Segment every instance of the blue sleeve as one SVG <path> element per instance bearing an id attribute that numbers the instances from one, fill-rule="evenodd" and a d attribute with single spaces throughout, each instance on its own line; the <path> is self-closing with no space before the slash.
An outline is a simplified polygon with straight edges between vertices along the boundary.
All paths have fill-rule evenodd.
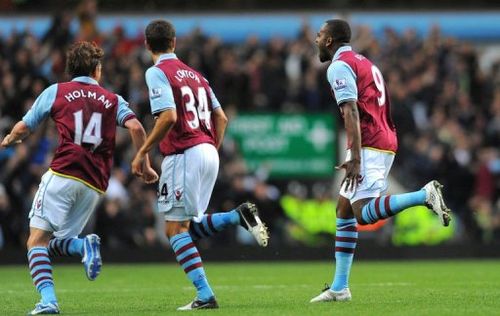
<path id="1" fill-rule="evenodd" d="M 160 69 L 156 67 L 152 67 L 147 70 L 145 75 L 146 79 L 146 83 L 148 87 L 151 110 L 152 114 L 156 115 L 163 111 L 167 109 L 175 109 L 176 107 L 172 89 L 170 84 L 164 73 Z"/>
<path id="2" fill-rule="evenodd" d="M 212 89 L 210 87 L 210 91 L 209 92 L 212 103 L 212 109 L 215 109 L 221 107 L 221 105 L 215 95 Z"/>
<path id="3" fill-rule="evenodd" d="M 31 130 L 29 131 L 34 131 L 50 114 L 52 106 L 55 101 L 57 92 L 57 84 L 53 84 L 44 90 L 38 97 L 35 101 L 31 108 L 24 116 L 22 120 L 27 126 Z"/>
<path id="4" fill-rule="evenodd" d="M 338 105 L 340 105 L 344 102 L 349 101 L 357 101 L 358 97 L 358 93 L 356 81 L 356 76 L 354 72 L 350 66 L 346 63 L 342 61 L 336 60 L 329 67 L 327 73 L 327 78 L 330 84 L 336 100 Z"/>
<path id="5" fill-rule="evenodd" d="M 129 104 L 128 102 L 124 100 L 124 98 L 119 95 L 117 95 L 118 99 L 117 121 L 118 125 L 123 127 L 125 122 L 129 119 L 133 118 L 135 117 L 135 113 L 129 108 Z"/>

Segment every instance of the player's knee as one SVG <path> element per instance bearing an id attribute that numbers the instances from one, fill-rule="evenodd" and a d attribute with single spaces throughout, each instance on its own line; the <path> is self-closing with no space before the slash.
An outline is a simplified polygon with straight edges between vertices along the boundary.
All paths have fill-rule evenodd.
<path id="1" fill-rule="evenodd" d="M 34 242 L 32 238 L 31 239 L 31 235 L 26 242 L 27 249 L 30 249 L 34 247 Z"/>
<path id="2" fill-rule="evenodd" d="M 352 206 L 353 212 L 357 221 L 358 225 L 360 225 L 362 226 L 370 224 L 365 221 L 362 215 L 363 213 L 363 207 L 370 201 L 367 199 L 363 200 L 361 200 L 354 203 L 353 204 Z"/>
<path id="3" fill-rule="evenodd" d="M 370 223 L 366 223 L 363 218 L 361 214 L 357 214 L 355 215 L 358 225 L 365 226 L 363 225 L 367 225 Z"/>
<path id="4" fill-rule="evenodd" d="M 30 249 L 34 247 L 45 247 L 48 245 L 48 241 L 47 243 L 44 238 L 43 238 L 37 234 L 30 234 L 26 244 L 27 245 L 27 249 Z"/>
<path id="5" fill-rule="evenodd" d="M 189 221 L 178 222 L 168 221 L 166 223 L 166 234 L 169 238 L 178 234 L 186 232 L 189 230 Z"/>
<path id="6" fill-rule="evenodd" d="M 337 205 L 336 210 L 336 214 L 337 218 L 352 218 L 353 215 L 351 209 L 343 207 L 339 205 Z"/>
<path id="7" fill-rule="evenodd" d="M 361 210 L 357 208 L 355 210 L 353 207 L 353 212 L 355 217 L 358 224 L 359 225 L 363 226 L 369 224 L 365 222 L 362 215 L 362 211 Z"/>

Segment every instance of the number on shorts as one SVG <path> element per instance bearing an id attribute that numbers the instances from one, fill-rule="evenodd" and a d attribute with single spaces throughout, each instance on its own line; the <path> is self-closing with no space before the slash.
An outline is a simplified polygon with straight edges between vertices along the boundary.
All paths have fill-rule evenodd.
<path id="1" fill-rule="evenodd" d="M 160 197 L 162 196 L 166 197 L 168 194 L 167 188 L 167 184 L 165 183 L 164 183 L 161 188 L 162 189 L 158 192 L 158 196 Z"/>
<path id="2" fill-rule="evenodd" d="M 82 143 L 89 144 L 93 145 L 93 151 L 101 144 L 102 140 L 101 134 L 102 120 L 102 113 L 93 112 L 87 125 L 83 132 L 83 112 L 84 111 L 80 110 L 74 113 L 73 113 L 75 121 L 75 132 L 74 143 L 78 145 L 82 145 Z"/>
<path id="3" fill-rule="evenodd" d="M 211 113 L 208 109 L 208 101 L 206 92 L 205 88 L 201 87 L 198 88 L 198 92 L 196 100 L 192 90 L 189 86 L 182 86 L 181 89 L 182 97 L 188 96 L 188 100 L 185 104 L 187 111 L 192 113 L 194 117 L 193 120 L 188 120 L 188 125 L 193 129 L 199 128 L 200 121 L 203 121 L 206 127 L 210 130 L 210 119 Z M 196 109 L 195 104 L 197 98 L 198 101 L 198 106 Z"/>
<path id="4" fill-rule="evenodd" d="M 383 77 L 379 69 L 374 65 L 371 67 L 373 78 L 376 86 L 380 93 L 380 97 L 377 97 L 379 106 L 383 106 L 385 104 L 386 98 L 385 87 Z"/>

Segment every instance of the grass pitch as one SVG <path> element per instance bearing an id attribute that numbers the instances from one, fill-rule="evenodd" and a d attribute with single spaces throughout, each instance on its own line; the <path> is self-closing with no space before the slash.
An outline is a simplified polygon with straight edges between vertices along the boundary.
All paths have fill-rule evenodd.
<path id="1" fill-rule="evenodd" d="M 262 263 L 205 263 L 206 272 L 218 299 L 221 309 L 190 312 L 177 312 L 176 308 L 189 302 L 196 294 L 180 268 L 173 264 L 125 265 L 104 265 L 101 276 L 94 282 L 87 281 L 81 265 L 54 265 L 54 275 L 61 311 L 65 315 L 169 315 L 178 314 L 243 315 L 449 315 L 500 315 L 500 261 L 404 261 L 400 262 L 354 262 L 350 286 L 353 294 L 353 301 L 345 303 L 333 303 L 310 304 L 308 300 L 319 293 L 324 283 L 332 280 L 333 264 L 324 262 Z M 0 315 L 23 315 L 33 308 L 38 299 L 26 267 L 22 266 L 0 267 Z"/>

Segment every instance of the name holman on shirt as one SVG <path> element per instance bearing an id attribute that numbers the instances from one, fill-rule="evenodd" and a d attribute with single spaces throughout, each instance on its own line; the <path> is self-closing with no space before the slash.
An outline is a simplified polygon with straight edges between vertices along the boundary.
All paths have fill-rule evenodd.
<path id="1" fill-rule="evenodd" d="M 81 89 L 80 90 L 76 90 L 72 91 L 64 96 L 68 102 L 71 102 L 79 98 L 92 98 L 102 102 L 106 109 L 112 106 L 112 102 L 107 99 L 106 99 L 104 95 L 99 95 L 99 98 L 97 92 L 90 91 L 86 91 Z"/>

